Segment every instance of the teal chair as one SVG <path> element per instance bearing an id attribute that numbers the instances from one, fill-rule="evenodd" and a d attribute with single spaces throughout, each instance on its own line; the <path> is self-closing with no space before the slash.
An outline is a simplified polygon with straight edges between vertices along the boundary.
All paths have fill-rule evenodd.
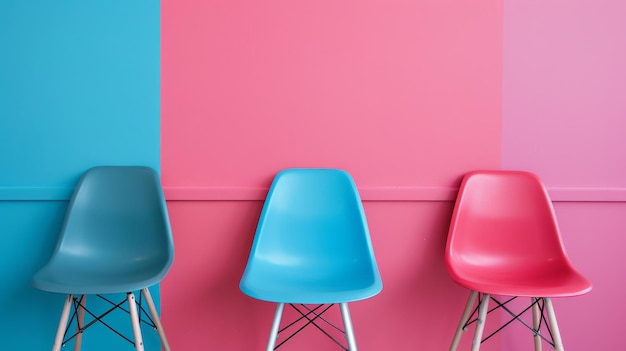
<path id="1" fill-rule="evenodd" d="M 49 292 L 65 294 L 66 297 L 52 351 L 57 351 L 70 340 L 74 339 L 75 350 L 80 350 L 83 332 L 96 322 L 100 322 L 109 328 L 114 329 L 102 320 L 103 315 L 97 316 L 87 308 L 86 295 L 95 295 L 110 303 L 112 307 L 104 315 L 119 307 L 129 313 L 134 337 L 134 341 L 115 331 L 134 345 L 136 350 L 144 350 L 140 326 L 144 322 L 157 330 L 164 350 L 170 349 L 155 306 L 148 288 L 160 282 L 169 270 L 174 258 L 173 241 L 165 202 L 158 175 L 152 168 L 138 166 L 104 166 L 88 169 L 78 182 L 69 204 L 58 241 L 51 258 L 32 278 L 32 284 L 35 288 Z M 102 294 L 126 293 L 126 299 L 115 304 Z M 94 317 L 90 323 L 85 324 L 85 312 Z M 149 317 L 142 306 L 142 295 L 149 309 Z M 76 331 L 72 336 L 68 332 L 75 319 Z M 135 300 L 134 291 L 140 291 L 139 301 Z M 122 306 L 128 302 L 127 310 Z M 72 310 L 72 320 L 68 319 Z"/>
<path id="2" fill-rule="evenodd" d="M 355 183 L 347 172 L 334 169 L 286 169 L 277 174 L 269 190 L 258 224 L 250 254 L 240 285 L 242 292 L 256 299 L 278 303 L 266 351 L 277 349 L 304 327 L 312 325 L 322 330 L 330 324 L 322 314 L 334 305 L 339 304 L 344 328 L 331 325 L 344 333 L 348 346 L 324 332 L 345 350 L 357 351 L 354 333 L 347 303 L 373 297 L 382 290 L 382 284 L 374 254 L 364 211 Z M 279 330 L 285 304 L 294 308 L 304 325 L 293 333 L 292 322 Z M 278 335 L 283 332 L 291 334 L 276 345 Z"/>

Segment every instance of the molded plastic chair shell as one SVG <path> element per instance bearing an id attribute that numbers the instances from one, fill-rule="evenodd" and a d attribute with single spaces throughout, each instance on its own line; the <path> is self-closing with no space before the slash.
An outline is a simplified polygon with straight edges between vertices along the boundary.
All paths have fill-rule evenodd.
<path id="1" fill-rule="evenodd" d="M 574 268 L 565 251 L 552 205 L 547 192 L 541 181 L 536 175 L 521 171 L 475 171 L 466 175 L 462 182 L 450 226 L 445 257 L 447 268 L 453 280 L 468 289 L 500 295 L 553 297 L 581 295 L 591 290 L 591 282 Z"/>
<path id="2" fill-rule="evenodd" d="M 346 171 L 330 169 L 290 169 L 279 172 L 271 185 L 258 225 L 248 263 L 240 285 L 242 291 L 252 297 L 267 301 L 292 303 L 334 303 L 361 300 L 375 295 L 381 291 L 382 283 L 377 266 L 361 201 L 351 176 Z"/>
<path id="3" fill-rule="evenodd" d="M 249 296 L 261 300 L 276 302 L 277 306 L 266 351 L 273 351 L 311 323 L 345 350 L 357 350 L 355 337 L 347 302 L 368 299 L 383 290 L 361 201 L 352 177 L 345 171 L 333 169 L 285 169 L 276 175 L 268 193 L 258 224 L 248 262 L 240 283 L 240 289 Z M 321 322 L 329 322 L 321 315 L 335 304 L 339 304 L 343 321 L 345 336 L 348 344 L 347 348 L 325 331 Z M 285 303 L 289 304 L 301 317 L 279 329 Z M 275 347 L 279 334 L 292 333 L 287 337 L 281 337 L 281 342 Z M 307 321 L 300 329 L 295 325 L 300 321 Z M 319 305 L 311 308 L 305 304 Z"/>
<path id="4" fill-rule="evenodd" d="M 33 286 L 42 290 L 59 293 L 84 294 L 101 294 L 133 291 L 156 284 L 166 275 L 173 261 L 174 255 L 173 243 L 167 211 L 158 176 L 152 168 L 137 166 L 102 166 L 87 170 L 80 180 L 71 199 L 57 245 L 50 260 L 32 279 Z"/>
<path id="5" fill-rule="evenodd" d="M 33 276 L 31 284 L 39 290 L 67 294 L 52 350 L 59 351 L 69 340 L 74 340 L 74 350 L 81 350 L 83 332 L 97 321 L 101 322 L 134 345 L 137 351 L 144 351 L 141 329 L 142 318 L 148 318 L 158 333 L 164 350 L 170 350 L 157 310 L 148 288 L 160 282 L 169 270 L 174 258 L 174 249 L 168 214 L 158 174 L 152 168 L 140 166 L 102 166 L 89 169 L 81 177 L 70 200 L 58 242 L 48 263 Z M 98 316 L 87 309 L 87 295 L 96 295 L 110 302 L 100 294 L 126 293 L 127 309 L 121 308 L 122 302 Z M 105 323 L 101 318 L 116 308 L 122 309 L 130 315 L 134 341 L 126 337 Z M 136 300 L 134 293 L 137 289 L 144 298 L 150 313 L 144 317 L 137 311 L 142 299 Z M 67 332 L 75 319 L 77 330 L 71 337 Z M 92 322 L 85 323 L 85 311 L 94 318 Z"/>
<path id="6" fill-rule="evenodd" d="M 541 180 L 534 174 L 522 171 L 474 171 L 465 175 L 461 184 L 454 209 L 447 240 L 445 260 L 449 274 L 455 282 L 471 290 L 470 295 L 451 344 L 450 351 L 457 350 L 463 332 L 471 324 L 476 323 L 471 351 L 478 351 L 481 344 L 510 323 L 505 323 L 484 339 L 482 335 L 488 313 L 501 308 L 515 320 L 522 321 L 519 316 L 527 310 L 532 310 L 532 326 L 522 322 L 532 332 L 536 351 L 541 351 L 544 340 L 558 351 L 564 350 L 552 302 L 553 297 L 577 296 L 589 292 L 592 287 L 590 281 L 575 269 L 565 251 L 550 198 Z M 528 307 L 517 314 L 505 305 L 519 297 L 530 297 Z M 493 309 L 488 308 L 491 300 L 497 304 Z M 478 296 L 478 307 L 471 311 Z"/>

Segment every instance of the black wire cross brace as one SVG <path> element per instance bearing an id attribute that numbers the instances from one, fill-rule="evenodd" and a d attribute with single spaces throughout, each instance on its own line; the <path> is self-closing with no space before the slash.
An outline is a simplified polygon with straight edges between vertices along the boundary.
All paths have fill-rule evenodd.
<path id="1" fill-rule="evenodd" d="M 503 302 L 492 296 L 489 298 L 496 303 L 496 306 L 488 310 L 487 314 L 501 308 L 513 317 L 486 337 L 481 340 L 482 343 L 489 339 L 505 327 L 514 321 L 518 321 L 530 330 L 532 331 L 535 336 L 538 336 L 548 343 L 553 349 L 555 346 L 549 324 L 544 313 L 545 303 L 544 298 L 532 298 L 531 304 L 525 308 L 519 313 L 515 313 L 510 309 L 506 305 L 518 298 L 517 296 L 511 297 Z M 535 305 L 539 306 L 540 316 L 539 324 L 536 329 L 520 318 L 521 316 Z M 463 327 L 463 330 L 467 330 L 467 327 L 476 322 L 478 319 L 477 315 L 480 304 L 484 297 L 482 293 L 478 293 L 478 302 L 475 308 Z M 546 328 L 549 338 L 548 338 L 541 333 L 542 326 Z"/>
<path id="2" fill-rule="evenodd" d="M 98 322 L 99 322 L 113 332 L 135 346 L 135 342 L 120 332 L 104 321 L 104 317 L 108 315 L 115 310 L 119 309 L 129 314 L 130 312 L 122 306 L 127 302 L 127 298 L 117 303 L 97 293 L 96 296 L 110 305 L 113 306 L 99 315 L 97 315 L 86 307 L 82 302 L 85 295 L 73 296 L 73 312 L 67 324 L 62 345 L 64 346 L 73 339 L 90 327 Z M 139 322 L 143 323 L 156 330 L 156 326 L 151 318 L 149 313 L 142 307 L 142 293 L 139 294 L 139 299 L 136 303 L 139 308 L 138 313 Z M 79 309 L 83 310 L 93 318 L 89 323 L 81 325 L 78 316 Z M 76 332 L 68 337 L 68 333 L 74 320 L 76 320 Z"/>

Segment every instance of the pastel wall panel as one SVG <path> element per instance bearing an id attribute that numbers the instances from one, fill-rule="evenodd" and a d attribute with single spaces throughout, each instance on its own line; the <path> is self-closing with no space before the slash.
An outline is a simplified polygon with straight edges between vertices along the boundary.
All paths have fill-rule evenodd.
<path id="1" fill-rule="evenodd" d="M 501 1 L 486 1 L 475 4 L 446 1 L 326 1 L 304 2 L 282 1 L 263 2 L 243 1 L 167 1 L 163 1 L 162 38 L 163 180 L 171 198 L 185 199 L 191 197 L 221 199 L 225 196 L 263 198 L 258 188 L 266 188 L 277 169 L 288 167 L 313 166 L 342 167 L 352 172 L 367 197 L 401 197 L 415 188 L 443 188 L 440 197 L 449 198 L 445 190 L 454 185 L 460 174 L 470 168 L 497 166 L 500 155 L 501 21 Z"/>
<path id="2" fill-rule="evenodd" d="M 143 164 L 159 169 L 159 48 L 159 3 L 155 1 L 30 1 L 0 0 L 0 42 L 2 46 L 0 57 L 0 219 L 3 243 L 0 247 L 0 326 L 3 350 L 44 350 L 52 347 L 64 296 L 40 292 L 30 286 L 29 281 L 34 272 L 44 264 L 54 248 L 69 197 L 79 176 L 89 167 L 104 164 Z M 85 332 L 84 349 L 105 350 L 132 348 L 131 344 L 118 337 L 101 325 Z M 115 325 L 128 325 L 128 316 L 122 313 L 108 319 Z M 158 348 L 158 339 L 151 332 L 146 334 L 146 346 Z M 154 293 L 159 300 L 159 291 L 155 288 Z"/>
<path id="3" fill-rule="evenodd" d="M 385 287 L 380 296 L 353 304 L 355 328 L 360 350 L 440 350 L 449 343 L 468 293 L 449 280 L 443 264 L 443 245 L 458 181 L 466 170 L 500 167 L 502 1 L 467 3 L 452 1 L 359 1 L 271 2 L 166 0 L 162 2 L 162 169 L 177 248 L 177 261 L 162 285 L 164 322 L 173 328 L 171 344 L 179 349 L 208 348 L 231 350 L 263 349 L 268 337 L 274 306 L 244 296 L 238 288 L 262 204 L 272 177 L 283 167 L 340 167 L 352 172 L 363 198 Z M 290 341 L 286 348 L 303 351 L 337 349 L 318 332 L 312 330 Z M 499 350 L 498 338 L 485 345 L 485 350 Z"/>
<path id="4" fill-rule="evenodd" d="M 626 140 L 622 133 L 626 126 L 626 100 L 623 95 L 626 90 L 626 23 L 622 20 L 626 12 L 626 3 L 618 0 L 589 1 L 585 0 L 544 2 L 540 1 L 506 1 L 505 14 L 503 108 L 503 166 L 523 168 L 539 171 L 549 186 L 564 188 L 607 190 L 604 197 L 610 196 L 610 189 L 615 189 L 623 200 L 626 196 L 620 189 L 626 185 Z"/>
<path id="5" fill-rule="evenodd" d="M 504 13 L 502 166 L 508 169 L 527 169 L 535 172 L 544 179 L 553 198 L 566 247 L 575 265 L 590 278 L 595 287 L 590 294 L 572 299 L 556 299 L 555 305 L 566 350 L 622 349 L 621 330 L 616 323 L 618 311 L 624 311 L 626 305 L 614 292 L 625 290 L 624 280 L 616 277 L 624 276 L 625 258 L 614 250 L 625 245 L 623 233 L 626 195 L 626 141 L 622 134 L 626 126 L 626 101 L 623 96 L 626 89 L 626 23 L 622 20 L 626 14 L 626 3 L 616 0 L 586 1 L 522 1 L 506 0 Z M 502 340 L 503 349 L 515 351 L 533 348 L 527 332 L 519 328 L 505 334 Z"/>

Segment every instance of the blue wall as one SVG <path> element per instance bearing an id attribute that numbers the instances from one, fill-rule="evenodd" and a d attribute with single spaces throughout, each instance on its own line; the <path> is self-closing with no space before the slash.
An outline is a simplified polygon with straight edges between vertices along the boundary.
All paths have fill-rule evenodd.
<path id="1" fill-rule="evenodd" d="M 160 1 L 134 0 L 63 0 L 1 0 L 0 5 L 0 214 L 2 244 L 0 250 L 0 330 L 3 350 L 45 350 L 51 348 L 64 296 L 40 292 L 29 285 L 30 276 L 48 259 L 54 246 L 71 191 L 82 172 L 92 166 L 106 164 L 141 164 L 159 169 L 160 119 L 160 31 Z M 84 350 L 133 350 L 132 345 L 99 326 L 84 335 Z M 153 332 L 145 332 L 146 349 L 158 349 L 158 339 Z M 120 313 L 109 320 L 113 323 L 130 324 L 127 315 Z M 159 289 L 152 289 L 157 302 Z"/>

